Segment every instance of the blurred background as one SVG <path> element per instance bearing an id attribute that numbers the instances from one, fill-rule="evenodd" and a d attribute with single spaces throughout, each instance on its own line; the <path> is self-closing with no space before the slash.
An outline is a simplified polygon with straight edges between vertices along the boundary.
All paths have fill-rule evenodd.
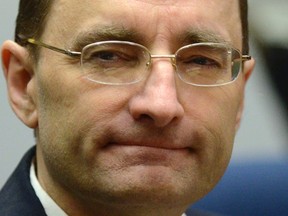
<path id="1" fill-rule="evenodd" d="M 279 162 L 287 160 L 288 156 L 288 135 L 287 131 L 288 123 L 287 107 L 288 101 L 288 72 L 287 68 L 288 56 L 288 18 L 287 14 L 288 10 L 288 4 L 287 0 L 250 0 L 251 49 L 251 55 L 257 60 L 257 65 L 253 74 L 247 86 L 245 110 L 240 130 L 236 138 L 232 160 L 232 164 L 249 164 L 267 162 Z M 7 98 L 7 93 L 5 80 L 2 72 L 0 75 L 0 135 L 1 139 L 0 148 L 0 168 L 1 172 L 0 177 L 0 188 L 4 183 L 28 148 L 34 145 L 33 131 L 24 126 L 15 116 L 10 107 Z M 6 39 L 13 39 L 15 24 L 14 25 L 18 6 L 18 0 L 10 0 L 8 1 L 2 1 L 0 9 L 0 41 L 1 45 Z"/>

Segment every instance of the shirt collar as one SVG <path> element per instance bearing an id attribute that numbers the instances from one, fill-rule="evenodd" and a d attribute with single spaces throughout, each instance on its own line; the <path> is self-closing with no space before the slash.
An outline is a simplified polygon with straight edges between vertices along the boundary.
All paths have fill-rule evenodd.
<path id="1" fill-rule="evenodd" d="M 33 162 L 34 161 L 32 161 L 30 169 L 30 180 L 31 184 L 34 189 L 36 194 L 40 201 L 47 215 L 48 216 L 56 216 L 54 215 L 61 216 L 68 216 L 55 202 L 46 192 L 42 187 L 39 182 L 36 176 L 35 170 L 35 166 Z"/>

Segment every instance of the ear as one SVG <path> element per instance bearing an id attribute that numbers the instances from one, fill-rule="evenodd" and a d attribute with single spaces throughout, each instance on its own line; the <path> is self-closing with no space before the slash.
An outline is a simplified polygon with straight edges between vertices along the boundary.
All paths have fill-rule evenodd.
<path id="1" fill-rule="evenodd" d="M 255 60 L 253 58 L 250 60 L 245 62 L 243 66 L 243 98 L 242 97 L 238 112 L 236 118 L 236 132 L 239 129 L 242 116 L 244 107 L 244 93 L 246 84 L 250 77 L 255 66 Z"/>
<path id="2" fill-rule="evenodd" d="M 251 60 L 244 62 L 243 67 L 244 78 L 245 84 L 246 84 L 251 75 L 253 70 L 254 70 L 255 64 L 255 60 L 253 57 Z"/>
<path id="3" fill-rule="evenodd" d="M 32 65 L 29 59 L 27 50 L 23 47 L 12 41 L 6 41 L 2 47 L 2 65 L 7 84 L 9 100 L 11 106 L 13 110 L 22 122 L 26 124 L 29 128 L 36 128 L 38 125 L 38 120 L 35 97 L 36 93 L 35 82 Z"/>

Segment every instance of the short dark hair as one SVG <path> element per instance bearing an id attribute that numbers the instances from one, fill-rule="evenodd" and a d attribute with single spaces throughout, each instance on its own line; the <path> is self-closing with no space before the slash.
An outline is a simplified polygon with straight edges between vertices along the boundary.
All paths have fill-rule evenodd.
<path id="1" fill-rule="evenodd" d="M 248 14 L 248 4 L 247 0 L 239 0 L 240 8 L 241 23 L 242 27 L 242 44 L 243 54 L 248 54 L 249 52 L 249 31 Z"/>
<path id="2" fill-rule="evenodd" d="M 26 39 L 31 37 L 37 39 L 39 39 L 43 33 L 45 28 L 46 21 L 54 0 L 20 0 L 18 14 L 16 21 L 16 25 L 15 34 L 14 38 L 17 43 L 23 46 L 27 45 Z M 33 56 L 37 56 L 37 47 L 33 46 L 27 46 L 30 52 Z"/>
<path id="3" fill-rule="evenodd" d="M 15 40 L 19 45 L 25 46 L 27 45 L 25 40 L 22 39 L 32 37 L 35 39 L 39 39 L 43 32 L 45 27 L 47 15 L 48 15 L 54 0 L 20 0 L 18 15 L 16 21 Z M 249 44 L 248 39 L 249 41 L 248 24 L 248 5 L 247 0 L 239 0 L 242 26 L 242 34 L 243 36 L 242 41 L 243 45 L 242 50 L 243 48 L 243 54 L 248 54 L 249 50 Z M 37 46 L 29 46 L 29 51 L 33 56 L 37 56 Z"/>

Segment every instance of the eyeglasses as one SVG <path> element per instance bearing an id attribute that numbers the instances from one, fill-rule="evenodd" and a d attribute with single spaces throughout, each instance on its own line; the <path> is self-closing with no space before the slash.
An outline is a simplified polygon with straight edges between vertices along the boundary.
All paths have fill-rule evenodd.
<path id="1" fill-rule="evenodd" d="M 80 58 L 81 65 L 84 76 L 94 82 L 111 85 L 121 85 L 137 83 L 143 80 L 148 76 L 152 63 L 152 58 L 169 58 L 179 78 L 186 83 L 196 86 L 210 87 L 226 85 L 235 81 L 242 70 L 242 63 L 251 59 L 251 56 L 245 55 L 241 55 L 240 51 L 224 44 L 220 43 L 197 43 L 184 46 L 177 50 L 175 54 L 161 55 L 157 55 L 151 54 L 147 48 L 139 44 L 126 41 L 103 41 L 90 44 L 84 47 L 81 52 L 72 51 L 58 48 L 30 38 L 27 41 L 28 43 L 44 47 L 54 51 L 59 52 L 74 57 Z"/>

